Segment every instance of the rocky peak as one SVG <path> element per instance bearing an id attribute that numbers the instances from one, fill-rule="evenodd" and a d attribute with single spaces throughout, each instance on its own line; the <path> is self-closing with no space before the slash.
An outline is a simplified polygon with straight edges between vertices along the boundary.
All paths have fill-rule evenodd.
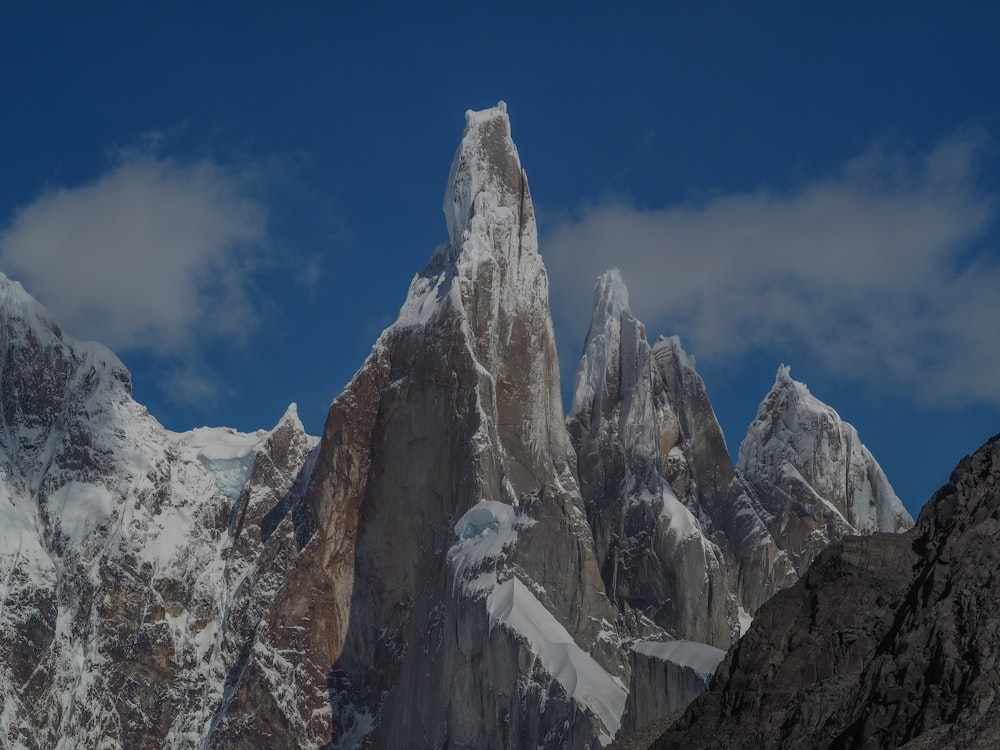
<path id="1" fill-rule="evenodd" d="M 800 575 L 819 551 L 810 543 L 796 542 L 808 530 L 813 538 L 823 538 L 824 546 L 849 534 L 879 531 L 898 532 L 911 528 L 913 522 L 875 459 L 861 441 L 855 428 L 842 420 L 835 410 L 812 395 L 806 385 L 792 379 L 789 367 L 782 365 L 777 372 L 774 385 L 761 404 L 740 448 L 737 469 L 754 488 L 771 513 L 780 518 L 787 515 L 809 528 L 797 529 L 786 541 Z M 786 524 L 781 536 L 787 535 L 790 524 Z"/>
<path id="2" fill-rule="evenodd" d="M 759 476 L 762 465 L 786 472 L 792 468 L 822 497 L 833 504 L 858 533 L 871 533 L 875 531 L 900 532 L 913 526 L 913 520 L 890 485 L 881 467 L 861 441 L 855 428 L 842 420 L 835 410 L 812 395 L 806 385 L 791 378 L 789 366 L 783 364 L 778 369 L 773 387 L 759 407 L 757 416 L 740 448 L 738 467 L 747 477 Z"/>
<path id="3" fill-rule="evenodd" d="M 687 410 L 689 405 L 677 400 L 648 343 L 644 327 L 629 310 L 627 291 L 617 271 L 608 271 L 595 284 L 593 316 L 577 373 L 573 404 L 566 423 L 577 454 L 582 491 L 605 584 L 616 600 L 640 611 L 674 636 L 728 647 L 733 634 L 738 631 L 736 609 L 728 594 L 727 570 L 721 550 L 707 538 L 697 515 L 699 508 L 696 499 L 689 508 L 682 500 L 690 489 L 694 497 L 694 481 L 687 472 L 684 484 L 668 481 L 666 474 L 681 464 L 687 467 L 677 409 Z"/>
<path id="4" fill-rule="evenodd" d="M 628 291 L 618 269 L 610 269 L 599 276 L 595 284 L 594 295 L 594 310 L 592 326 L 602 321 L 608 321 L 613 318 L 624 316 L 635 319 L 630 308 Z"/>
<path id="5" fill-rule="evenodd" d="M 564 432 L 558 365 L 548 299 L 548 279 L 537 249 L 537 234 L 530 192 L 512 139 L 505 103 L 501 102 L 495 107 L 479 112 L 467 111 L 464 135 L 453 161 L 443 204 L 451 242 L 438 248 L 427 267 L 415 276 L 396 322 L 384 334 L 378 346 L 387 347 L 405 331 L 459 331 L 455 343 L 470 353 L 481 378 L 487 413 L 497 414 L 483 429 L 489 440 L 500 441 L 497 453 L 509 467 L 508 477 L 516 495 L 549 470 L 544 466 L 555 455 L 560 475 L 569 476 L 570 448 Z"/>
<path id="6" fill-rule="evenodd" d="M 99 465 L 98 456 L 88 449 L 89 441 L 82 437 L 91 421 L 108 421 L 113 405 L 131 400 L 131 378 L 127 369 L 111 351 L 97 343 L 76 341 L 65 335 L 47 310 L 24 290 L 21 284 L 0 274 L 0 448 L 5 452 L 13 470 L 31 484 L 36 492 L 53 450 L 63 450 L 67 463 L 81 466 L 91 458 L 94 469 Z M 60 441 L 71 434 L 76 436 L 68 444 Z M 78 460 L 72 463 L 70 453 L 79 453 Z"/>
<path id="7" fill-rule="evenodd" d="M 519 218 L 518 224 L 524 225 L 528 222 L 520 220 L 523 207 L 529 209 L 526 217 L 533 224 L 533 214 L 527 194 L 527 184 L 516 148 L 511 137 L 511 130 L 505 102 L 501 101 L 495 106 L 481 111 L 467 111 L 465 130 L 452 164 L 443 205 L 452 246 L 456 248 L 460 247 L 474 217 L 488 211 L 505 210 Z"/>
<path id="8" fill-rule="evenodd" d="M 996 518 L 1000 510 L 1000 436 L 996 436 L 958 464 L 949 481 L 924 507 L 917 526 L 906 533 L 847 537 L 820 555 L 803 578 L 765 604 L 749 633 L 726 657 L 712 685 L 653 746 L 657 748 L 906 748 L 910 750 L 995 747 L 1000 733 L 1000 665 L 995 645 L 1000 637 L 1000 608 L 992 591 L 1000 561 Z"/>
<path id="9" fill-rule="evenodd" d="M 547 300 L 547 280 L 537 250 L 537 232 L 528 183 L 513 142 L 505 103 L 501 101 L 496 107 L 481 111 L 467 111 L 463 137 L 454 157 L 443 202 L 449 241 L 437 249 L 428 265 L 415 279 L 396 323 L 397 328 L 424 325 L 447 308 L 463 308 L 473 328 L 474 339 L 493 332 L 476 328 L 502 310 L 515 311 L 536 305 L 540 296 Z"/>
<path id="10" fill-rule="evenodd" d="M 641 371 L 650 366 L 648 345 L 644 326 L 634 317 L 629 306 L 627 290 L 617 269 L 612 269 L 601 275 L 595 283 L 592 319 L 576 375 L 571 411 L 573 421 L 586 426 L 595 436 L 602 427 L 602 420 L 608 420 L 615 413 L 614 424 L 608 423 L 607 429 L 622 430 L 627 428 L 633 392 L 642 376 Z"/>
<path id="11" fill-rule="evenodd" d="M 617 643 L 616 614 L 604 593 L 583 514 L 560 401 L 558 366 L 547 296 L 547 278 L 539 255 L 530 198 L 503 103 L 487 111 L 467 113 L 464 134 L 452 166 L 444 201 L 449 240 L 413 280 L 397 321 L 383 332 L 364 365 L 332 405 L 303 500 L 310 535 L 255 645 L 255 653 L 301 653 L 303 662 L 333 668 L 310 683 L 308 703 L 279 706 L 280 742 L 302 746 L 327 745 L 331 722 L 337 746 L 371 745 L 592 746 L 616 732 L 625 698 L 629 667 Z M 253 676 L 272 668 L 254 659 L 241 686 L 249 706 L 273 701 Z M 518 665 L 535 663 L 528 680 Z"/>

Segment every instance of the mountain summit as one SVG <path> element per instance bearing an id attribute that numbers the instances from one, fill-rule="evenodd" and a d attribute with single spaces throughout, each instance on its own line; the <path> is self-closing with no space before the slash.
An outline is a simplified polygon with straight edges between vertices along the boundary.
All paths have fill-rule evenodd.
<path id="1" fill-rule="evenodd" d="M 853 431 L 789 380 L 766 399 L 734 470 L 703 382 L 676 337 L 648 341 L 617 271 L 602 275 L 569 418 L 563 414 L 546 272 L 540 255 L 530 192 L 503 103 L 468 114 L 442 202 L 448 238 L 413 279 L 396 321 L 381 334 L 364 363 L 330 407 L 321 438 L 306 435 L 293 404 L 272 430 L 246 434 L 217 427 L 170 433 L 131 398 L 131 375 L 108 349 L 71 340 L 16 282 L 0 280 L 0 749 L 107 748 L 602 747 L 621 732 L 665 716 L 695 697 L 767 599 L 802 576 L 808 560 L 839 534 L 908 524 L 884 477 Z"/>
<path id="2" fill-rule="evenodd" d="M 740 447 L 737 469 L 754 490 L 770 516 L 783 519 L 781 525 L 773 525 L 772 532 L 792 561 L 798 575 L 802 575 L 819 552 L 848 535 L 904 531 L 913 526 L 913 520 L 896 495 L 878 463 L 861 441 L 855 428 L 841 419 L 835 410 L 815 398 L 804 384 L 791 379 L 789 367 L 783 365 L 778 369 L 774 385 L 759 407 L 757 415 Z"/>

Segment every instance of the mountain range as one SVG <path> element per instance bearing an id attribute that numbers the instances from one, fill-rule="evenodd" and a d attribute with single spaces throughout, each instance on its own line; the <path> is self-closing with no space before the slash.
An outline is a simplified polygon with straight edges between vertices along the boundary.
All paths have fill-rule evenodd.
<path id="1" fill-rule="evenodd" d="M 555 342 L 531 195 L 503 105 L 468 114 L 443 197 L 448 238 L 413 279 L 398 317 L 330 408 L 321 437 L 307 435 L 292 405 L 272 430 L 246 434 L 219 427 L 171 433 L 131 397 L 131 374 L 108 348 L 71 339 L 19 283 L 0 275 L 0 748 L 105 748 L 600 747 L 683 706 L 704 690 L 721 663 L 731 682 L 719 681 L 691 707 L 711 706 L 685 718 L 687 730 L 709 738 L 742 715 L 728 703 L 769 672 L 741 670 L 743 656 L 766 642 L 779 648 L 785 614 L 843 550 L 866 549 L 875 571 L 891 579 L 911 562 L 902 550 L 920 533 L 856 431 L 780 366 L 733 463 L 701 377 L 676 336 L 649 341 L 616 270 L 600 276 L 568 417 L 562 407 Z M 859 737 L 893 723 L 852 715 Z M 766 730 L 777 737 L 788 719 L 781 713 Z M 898 601 L 902 577 L 889 594 L 865 594 Z M 870 634 L 851 660 L 878 639 Z M 795 710 L 778 695 L 772 706 Z"/>

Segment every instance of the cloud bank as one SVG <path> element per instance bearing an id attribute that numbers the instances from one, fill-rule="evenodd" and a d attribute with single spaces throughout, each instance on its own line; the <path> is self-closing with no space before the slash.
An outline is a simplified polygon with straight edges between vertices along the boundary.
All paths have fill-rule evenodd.
<path id="1" fill-rule="evenodd" d="M 186 162 L 148 152 L 122 152 L 109 170 L 96 181 L 74 187 L 50 189 L 15 213 L 0 235 L 0 263 L 7 274 L 18 279 L 51 310 L 64 327 L 77 338 L 96 339 L 116 350 L 141 349 L 160 355 L 180 353 L 219 338 L 244 336 L 256 320 L 252 288 L 252 267 L 267 243 L 267 220 L 264 206 L 254 197 L 253 180 L 248 174 L 222 166 L 208 159 Z"/>
<path id="2" fill-rule="evenodd" d="M 810 358 L 833 374 L 906 391 L 923 402 L 1000 402 L 1000 247 L 995 232 L 996 199 L 978 187 L 978 169 L 989 148 L 984 133 L 970 131 L 939 144 L 933 151 L 914 159 L 875 148 L 847 164 L 838 174 L 782 193 L 761 190 L 748 194 L 720 195 L 702 204 L 643 210 L 619 203 L 596 206 L 555 224 L 543 237 L 542 251 L 550 274 L 553 310 L 562 322 L 588 321 L 593 279 L 609 267 L 620 267 L 636 313 L 652 332 L 681 333 L 689 352 L 721 364 L 762 346 L 786 353 L 792 362 Z M 573 333 L 583 342 L 585 322 Z"/>

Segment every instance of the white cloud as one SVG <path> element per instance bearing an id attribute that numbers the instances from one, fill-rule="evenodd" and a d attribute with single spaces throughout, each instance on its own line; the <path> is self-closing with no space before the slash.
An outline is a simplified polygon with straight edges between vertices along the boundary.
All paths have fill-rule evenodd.
<path id="1" fill-rule="evenodd" d="M 173 404 L 188 405 L 212 403 L 220 397 L 220 387 L 217 378 L 211 377 L 204 372 L 204 368 L 189 364 L 180 369 L 168 370 L 161 379 L 160 388 L 167 400 Z"/>
<path id="2" fill-rule="evenodd" d="M 124 152 L 108 172 L 95 181 L 80 186 L 48 190 L 17 212 L 0 236 L 0 263 L 5 272 L 18 279 L 48 306 L 65 329 L 78 338 L 96 339 L 116 349 L 144 349 L 160 354 L 181 351 L 213 339 L 244 335 L 256 320 L 251 283 L 252 265 L 268 241 L 264 206 L 254 197 L 253 178 L 207 159 L 185 162 L 147 152 Z"/>
<path id="3" fill-rule="evenodd" d="M 774 347 L 794 357 L 811 357 L 835 374 L 904 388 L 923 400 L 982 401 L 1000 403 L 1000 338 L 995 334 L 1000 315 L 1000 260 L 984 252 L 994 228 L 995 200 L 978 188 L 977 169 L 988 146 L 982 132 L 968 132 L 944 142 L 921 158 L 904 157 L 876 148 L 849 163 L 839 174 L 781 194 L 767 191 L 716 197 L 704 204 L 643 211 L 623 204 L 602 205 L 556 224 L 544 235 L 542 249 L 550 274 L 554 313 L 582 340 L 589 315 L 590 293 L 595 276 L 610 267 L 621 268 L 635 311 L 652 332 L 681 333 L 689 352 L 721 362 L 760 347 Z"/>

